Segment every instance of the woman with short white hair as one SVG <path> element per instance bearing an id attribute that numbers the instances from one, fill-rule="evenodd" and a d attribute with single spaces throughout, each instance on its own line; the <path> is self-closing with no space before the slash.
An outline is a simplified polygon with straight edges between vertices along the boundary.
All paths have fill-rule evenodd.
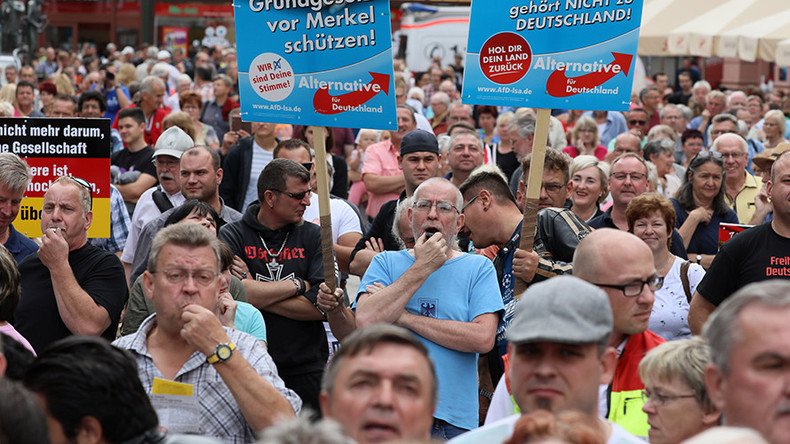
<path id="1" fill-rule="evenodd" d="M 780 143 L 789 142 L 784 137 L 786 126 L 786 120 L 782 110 L 770 110 L 764 114 L 763 128 L 762 127 L 765 138 L 764 144 L 765 148 L 774 148 Z"/>

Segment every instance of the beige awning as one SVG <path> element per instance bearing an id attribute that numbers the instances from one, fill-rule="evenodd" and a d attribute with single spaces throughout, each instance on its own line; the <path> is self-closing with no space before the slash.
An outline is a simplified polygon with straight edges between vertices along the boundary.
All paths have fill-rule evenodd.
<path id="1" fill-rule="evenodd" d="M 775 60 L 776 64 L 783 66 L 790 66 L 790 39 L 780 41 L 777 45 Z"/>
<path id="2" fill-rule="evenodd" d="M 667 39 L 668 53 L 675 55 L 691 55 L 709 57 L 716 55 L 714 49 L 721 33 L 777 13 L 787 9 L 790 4 L 781 1 L 751 0 L 729 0 L 690 20 L 671 31 Z"/>
<path id="3" fill-rule="evenodd" d="M 790 2 L 784 6 L 784 10 L 774 14 L 766 15 L 762 18 L 722 32 L 717 45 L 717 55 L 724 57 L 737 57 L 746 61 L 754 61 L 758 58 L 769 62 L 774 61 L 779 42 L 790 38 Z"/>
<path id="4" fill-rule="evenodd" d="M 643 10 L 638 50 L 638 54 L 644 56 L 671 56 L 668 45 L 667 40 L 671 32 L 689 20 L 701 15 L 721 4 L 721 0 L 645 0 Z"/>

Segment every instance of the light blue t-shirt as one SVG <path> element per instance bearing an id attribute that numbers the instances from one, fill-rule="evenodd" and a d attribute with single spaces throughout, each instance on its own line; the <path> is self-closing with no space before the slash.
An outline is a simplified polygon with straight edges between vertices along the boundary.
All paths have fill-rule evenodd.
<path id="1" fill-rule="evenodd" d="M 500 315 L 504 308 L 492 262 L 483 256 L 464 253 L 457 257 L 447 260 L 443 266 L 431 274 L 406 305 L 406 310 L 412 314 L 469 323 L 482 314 L 493 313 Z M 478 422 L 477 353 L 461 352 L 449 349 L 416 335 L 428 349 L 437 371 L 439 394 L 437 409 L 434 416 L 455 426 L 466 429 L 477 428 Z M 361 294 L 367 286 L 377 282 L 387 286 L 402 276 L 415 260 L 414 256 L 407 250 L 381 252 L 375 256 L 360 283 Z"/>
<path id="2" fill-rule="evenodd" d="M 236 301 L 237 305 L 234 322 L 235 328 L 236 329 L 251 335 L 257 339 L 265 342 L 267 341 L 266 328 L 261 312 L 254 306 L 246 302 Z"/>

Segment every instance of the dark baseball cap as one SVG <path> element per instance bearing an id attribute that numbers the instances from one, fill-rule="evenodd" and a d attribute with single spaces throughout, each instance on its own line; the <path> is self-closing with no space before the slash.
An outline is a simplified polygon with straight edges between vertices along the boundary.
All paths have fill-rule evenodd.
<path id="1" fill-rule="evenodd" d="M 439 149 L 437 139 L 434 134 L 424 130 L 417 129 L 406 134 L 401 141 L 400 150 L 401 156 L 414 152 L 430 152 L 439 155 Z"/>

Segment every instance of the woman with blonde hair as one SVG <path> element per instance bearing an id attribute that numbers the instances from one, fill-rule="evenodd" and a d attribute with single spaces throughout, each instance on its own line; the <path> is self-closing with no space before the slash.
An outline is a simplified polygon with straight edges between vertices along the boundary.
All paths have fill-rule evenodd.
<path id="1" fill-rule="evenodd" d="M 582 116 L 575 124 L 572 131 L 572 144 L 563 149 L 563 152 L 574 158 L 581 155 L 592 155 L 603 161 L 608 152 L 607 148 L 599 144 L 600 140 L 597 125 L 593 119 L 587 116 Z"/>
<path id="2" fill-rule="evenodd" d="M 572 160 L 570 167 L 569 196 L 572 202 L 571 211 L 586 222 L 603 213 L 599 206 L 606 198 L 608 194 L 608 181 L 610 169 L 610 165 L 591 155 L 581 155 Z"/>
<path id="3" fill-rule="evenodd" d="M 52 82 L 56 85 L 57 94 L 62 94 L 71 96 L 75 96 L 76 92 L 73 84 L 71 79 L 68 75 L 63 73 L 58 73 L 60 74 L 55 74 L 52 78 Z"/>
<path id="4" fill-rule="evenodd" d="M 0 88 L 0 101 L 7 102 L 13 104 L 16 98 L 16 84 L 12 83 L 8 83 Z"/>
<path id="5" fill-rule="evenodd" d="M 176 126 L 183 130 L 194 142 L 196 135 L 196 128 L 189 114 L 183 111 L 176 111 L 178 112 L 173 112 L 164 118 L 163 123 L 163 131 L 173 126 Z M 196 141 L 196 145 L 199 145 Z"/>

